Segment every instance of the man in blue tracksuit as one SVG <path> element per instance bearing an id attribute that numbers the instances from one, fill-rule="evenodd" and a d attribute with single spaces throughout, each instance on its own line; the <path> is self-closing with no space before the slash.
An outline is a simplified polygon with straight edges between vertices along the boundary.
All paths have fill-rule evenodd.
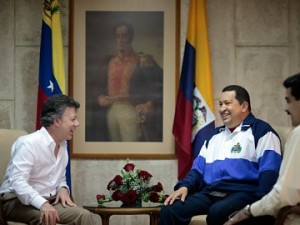
<path id="1" fill-rule="evenodd" d="M 223 88 L 219 103 L 219 112 L 224 125 L 215 129 L 214 134 L 204 142 L 199 155 L 194 161 L 191 169 L 185 178 L 179 181 L 175 186 L 175 191 L 166 199 L 165 204 L 161 210 L 159 221 L 159 225 L 188 225 L 192 216 L 207 214 L 207 225 L 220 225 L 227 221 L 230 214 L 256 201 L 266 194 L 271 190 L 277 179 L 281 162 L 281 147 L 279 137 L 269 124 L 254 117 L 251 111 L 250 97 L 247 91 L 243 87 L 236 85 L 231 85 Z M 265 225 L 272 224 L 274 218 L 267 216 L 246 221 L 248 223 L 255 222 L 256 225 L 261 223 Z"/>

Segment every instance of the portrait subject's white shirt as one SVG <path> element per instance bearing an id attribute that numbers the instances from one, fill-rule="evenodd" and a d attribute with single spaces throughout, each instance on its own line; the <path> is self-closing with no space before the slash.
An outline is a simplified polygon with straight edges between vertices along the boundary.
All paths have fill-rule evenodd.
<path id="1" fill-rule="evenodd" d="M 31 134 L 26 135 L 19 138 L 17 140 L 12 146 L 11 159 L 9 163 L 3 183 L 0 189 L 0 193 L 5 193 L 10 192 L 15 193 L 21 202 L 26 205 L 31 205 L 39 209 L 46 200 L 44 197 L 49 197 L 57 194 L 57 191 L 62 187 L 68 188 L 65 174 L 68 161 L 67 143 L 66 141 L 61 143 L 57 157 L 54 156 L 55 142 L 43 126 L 41 129 Z"/>

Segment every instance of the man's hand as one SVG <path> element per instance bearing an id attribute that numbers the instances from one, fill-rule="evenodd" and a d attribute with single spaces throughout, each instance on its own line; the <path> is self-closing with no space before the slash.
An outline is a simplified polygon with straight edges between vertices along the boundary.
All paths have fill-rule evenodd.
<path id="1" fill-rule="evenodd" d="M 233 217 L 229 217 L 231 218 L 223 225 L 232 225 L 238 223 L 242 221 L 250 218 L 250 216 L 244 213 L 243 210 L 238 211 Z"/>
<path id="2" fill-rule="evenodd" d="M 59 217 L 57 212 L 55 208 L 52 206 L 51 206 L 49 202 L 46 202 L 41 206 L 40 211 L 40 224 L 47 225 L 55 225 L 58 220 L 59 222 Z"/>
<path id="3" fill-rule="evenodd" d="M 173 204 L 173 203 L 176 199 L 180 198 L 181 201 L 184 202 L 186 197 L 188 193 L 188 189 L 186 187 L 182 187 L 180 188 L 174 192 L 165 200 L 164 205 L 169 205 Z"/>
<path id="4" fill-rule="evenodd" d="M 140 104 L 135 106 L 136 112 L 139 114 L 146 115 L 148 112 L 152 110 L 152 103 L 149 101 L 145 102 L 147 103 Z"/>
<path id="5" fill-rule="evenodd" d="M 97 100 L 98 104 L 101 106 L 107 106 L 111 105 L 112 102 L 111 101 L 109 96 L 102 96 L 102 95 L 98 97 Z"/>
<path id="6" fill-rule="evenodd" d="M 54 205 L 58 203 L 59 202 L 61 202 L 62 206 L 64 207 L 68 206 L 67 205 L 72 207 L 77 205 L 71 200 L 71 199 L 67 189 L 63 187 L 58 191 L 58 192 L 56 196 L 55 202 L 53 203 Z"/>

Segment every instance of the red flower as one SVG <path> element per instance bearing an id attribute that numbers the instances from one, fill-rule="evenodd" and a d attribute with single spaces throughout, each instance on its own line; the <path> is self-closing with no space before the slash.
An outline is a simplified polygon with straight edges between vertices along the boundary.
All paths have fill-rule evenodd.
<path id="1" fill-rule="evenodd" d="M 108 183 L 107 188 L 109 190 L 117 190 L 115 189 L 123 184 L 123 179 L 120 175 L 116 175 L 113 180 L 112 180 Z"/>
<path id="2" fill-rule="evenodd" d="M 125 194 L 123 194 L 121 199 L 120 200 L 125 204 L 132 204 L 136 202 L 138 198 L 138 196 L 136 192 L 137 191 L 132 190 L 128 190 Z"/>
<path id="3" fill-rule="evenodd" d="M 123 196 L 123 195 L 120 190 L 115 190 L 117 191 L 113 192 L 112 197 L 111 195 L 112 200 L 117 201 L 121 200 Z"/>
<path id="4" fill-rule="evenodd" d="M 105 199 L 105 195 L 101 194 L 97 194 L 96 196 L 97 200 L 104 200 Z"/>
<path id="5" fill-rule="evenodd" d="M 123 184 L 123 179 L 120 175 L 116 175 L 114 179 L 113 180 L 116 184 L 117 185 L 119 186 Z"/>
<path id="6" fill-rule="evenodd" d="M 150 202 L 164 202 L 168 196 L 164 194 L 163 189 L 163 185 L 158 181 L 154 186 L 151 181 L 152 175 L 148 171 L 137 169 L 133 163 L 127 163 L 122 169 L 120 175 L 117 175 L 108 183 L 107 188 L 110 192 L 110 195 L 105 195 L 97 194 L 97 201 L 99 205 L 111 201 L 121 201 L 123 204 L 123 206 L 140 203 L 141 201 Z"/>
<path id="7" fill-rule="evenodd" d="M 138 172 L 138 178 L 144 180 L 145 181 L 149 181 L 150 180 L 152 176 L 149 172 L 142 170 Z"/>
<path id="8" fill-rule="evenodd" d="M 123 168 L 125 171 L 130 172 L 128 171 L 133 171 L 135 167 L 136 166 L 132 163 L 127 163 Z"/>
<path id="9" fill-rule="evenodd" d="M 159 196 L 157 192 L 150 192 L 149 196 L 149 200 L 153 202 L 159 202 Z"/>
<path id="10" fill-rule="evenodd" d="M 155 185 L 153 185 L 152 190 L 156 192 L 159 192 L 163 190 L 163 187 L 161 183 L 159 182 Z"/>

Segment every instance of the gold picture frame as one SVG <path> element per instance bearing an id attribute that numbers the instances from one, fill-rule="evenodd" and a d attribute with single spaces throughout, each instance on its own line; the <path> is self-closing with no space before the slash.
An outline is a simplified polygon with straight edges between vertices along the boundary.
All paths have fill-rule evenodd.
<path id="1" fill-rule="evenodd" d="M 179 46 L 179 0 L 105 0 L 70 0 L 70 35 L 69 58 L 69 94 L 80 102 L 81 106 L 78 112 L 78 118 L 80 125 L 75 132 L 71 144 L 71 158 L 135 158 L 140 159 L 153 158 L 160 159 L 175 158 L 175 147 L 172 129 L 176 96 L 176 88 L 178 81 L 179 62 L 178 58 Z M 153 60 L 162 71 L 161 87 L 161 110 L 158 106 L 154 112 L 159 115 L 161 120 L 156 120 L 151 128 L 140 128 L 139 132 L 143 131 L 145 135 L 136 141 L 115 141 L 108 135 L 106 114 L 101 111 L 98 94 L 93 94 L 102 89 L 96 85 L 107 84 L 100 79 L 99 65 L 106 56 L 116 54 L 114 48 L 114 26 L 119 22 L 125 22 L 131 24 L 134 29 L 134 39 L 133 45 L 140 59 L 139 63 L 145 59 L 148 67 L 147 61 Z M 147 90 L 143 87 L 136 84 L 136 89 L 141 92 Z M 153 87 L 152 80 L 147 80 L 148 87 Z M 153 133 L 155 124 L 158 131 Z M 142 122 L 138 122 L 139 126 L 144 126 Z M 153 97 L 155 93 L 150 93 Z"/>

